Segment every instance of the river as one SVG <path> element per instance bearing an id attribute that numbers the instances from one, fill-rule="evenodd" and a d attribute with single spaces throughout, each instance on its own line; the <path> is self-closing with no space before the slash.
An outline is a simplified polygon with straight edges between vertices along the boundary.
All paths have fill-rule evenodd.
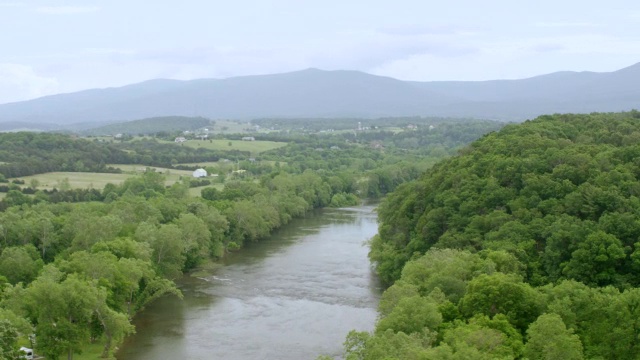
<path id="1" fill-rule="evenodd" d="M 377 232 L 376 215 L 371 205 L 344 209 L 324 209 L 315 211 L 304 218 L 294 220 L 263 241 L 253 244 L 225 258 L 223 266 L 211 274 L 200 277 L 185 276 L 177 282 L 184 295 L 183 301 L 173 296 L 159 299 L 134 318 L 137 333 L 127 339 L 118 353 L 118 360 L 167 359 L 313 359 L 322 354 L 338 356 L 342 353 L 342 344 L 349 330 L 372 330 L 377 315 L 376 309 L 382 288 L 371 270 L 367 255 L 369 248 L 363 244 Z"/>

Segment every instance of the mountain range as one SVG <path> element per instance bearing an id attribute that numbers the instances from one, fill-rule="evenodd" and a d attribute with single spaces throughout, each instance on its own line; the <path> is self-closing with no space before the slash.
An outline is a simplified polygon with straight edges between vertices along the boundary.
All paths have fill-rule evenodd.
<path id="1" fill-rule="evenodd" d="M 467 117 L 513 121 L 520 121 L 544 114 L 562 112 L 596 112 L 621 111 L 640 108 L 640 63 L 612 72 L 559 72 L 518 80 L 466 81 L 442 81 L 426 82 L 406 81 L 354 71 L 328 71 L 312 69 L 280 74 L 236 77 L 224 79 L 202 79 L 185 81 L 158 79 L 116 88 L 95 89 L 43 97 L 37 99 L 0 105 L 0 130 L 20 128 L 63 128 L 72 124 L 81 124 L 84 128 L 108 123 L 163 116 L 200 116 L 212 119 L 246 119 L 272 117 L 357 117 L 422 116 Z"/>

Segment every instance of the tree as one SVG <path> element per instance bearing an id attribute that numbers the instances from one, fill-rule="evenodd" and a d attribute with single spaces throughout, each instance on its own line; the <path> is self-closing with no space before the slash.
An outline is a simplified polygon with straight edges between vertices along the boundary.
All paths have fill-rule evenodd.
<path id="1" fill-rule="evenodd" d="M 8 319 L 0 318 L 0 359 L 18 359 L 19 355 L 17 349 L 18 331 Z"/>
<path id="2" fill-rule="evenodd" d="M 542 308 L 542 300 L 539 294 L 529 285 L 521 281 L 517 276 L 499 273 L 488 275 L 482 274 L 470 281 L 466 293 L 460 303 L 461 314 L 471 317 L 477 314 L 483 314 L 492 318 L 498 314 L 504 314 L 514 326 L 523 331 L 537 318 Z"/>
<path id="3" fill-rule="evenodd" d="M 444 292 L 448 299 L 456 304 L 464 294 L 466 290 L 467 282 L 479 274 L 492 274 L 495 270 L 495 265 L 492 261 L 483 259 L 477 254 L 473 254 L 467 251 L 451 249 L 430 249 L 426 254 L 419 258 L 411 261 L 406 264 L 402 272 L 402 280 L 410 284 L 417 286 L 421 295 L 426 296 L 437 287 Z"/>
<path id="4" fill-rule="evenodd" d="M 0 275 L 4 276 L 13 284 L 20 282 L 27 284 L 34 280 L 43 264 L 42 260 L 39 258 L 37 250 L 33 245 L 25 245 L 27 246 L 5 248 L 0 256 Z"/>
<path id="5" fill-rule="evenodd" d="M 134 333 L 134 326 L 130 324 L 129 319 L 125 314 L 110 309 L 106 304 L 106 302 L 98 301 L 95 311 L 97 317 L 104 330 L 105 342 L 102 355 L 103 358 L 108 358 L 113 348 L 114 342 L 117 344 L 127 335 Z"/>
<path id="6" fill-rule="evenodd" d="M 420 295 L 417 286 L 407 283 L 401 280 L 399 280 L 386 290 L 384 292 L 381 297 L 378 307 L 378 311 L 382 317 L 389 315 L 397 305 L 402 298 L 407 298 Z"/>
<path id="7" fill-rule="evenodd" d="M 569 277 L 583 282 L 589 285 L 602 286 L 618 283 L 618 268 L 621 267 L 626 256 L 621 241 L 614 236 L 606 233 L 602 231 L 598 231 L 587 236 L 586 240 L 580 243 L 577 250 L 572 253 L 571 259 L 564 268 L 563 272 Z"/>
<path id="8" fill-rule="evenodd" d="M 96 308 L 106 296 L 103 289 L 96 288 L 95 284 L 81 279 L 74 274 L 70 275 L 62 281 L 58 282 L 63 276 L 56 268 L 48 267 L 43 275 L 29 285 L 25 293 L 23 306 L 32 320 L 36 323 L 36 335 L 38 339 L 38 349 L 45 357 L 54 359 L 63 353 L 67 353 L 67 358 L 71 360 L 74 353 L 79 353 L 84 343 L 89 337 L 90 320 Z"/>
<path id="9" fill-rule="evenodd" d="M 209 243 L 211 238 L 211 234 L 205 223 L 195 215 L 190 213 L 187 213 L 180 215 L 176 222 L 182 233 L 182 237 L 181 238 L 184 244 L 185 260 L 184 268 L 189 269 L 198 265 L 200 261 L 208 256 L 210 248 Z"/>
<path id="10" fill-rule="evenodd" d="M 377 333 L 373 335 L 365 332 L 360 332 L 352 331 L 348 334 L 344 344 L 346 357 L 346 360 L 367 360 L 390 359 L 424 359 L 425 349 L 435 341 L 435 333 L 428 331 L 421 333 L 414 333 L 409 335 L 402 332 L 397 333 L 390 329 L 383 332 Z"/>
<path id="11" fill-rule="evenodd" d="M 524 355 L 530 360 L 579 360 L 583 359 L 582 344 L 578 336 L 569 329 L 567 329 L 561 317 L 555 314 L 542 314 L 535 322 L 531 324 L 527 330 L 527 342 L 524 349 Z"/>
<path id="12" fill-rule="evenodd" d="M 519 355 L 518 348 L 514 349 L 510 340 L 506 334 L 498 330 L 478 324 L 474 322 L 466 323 L 458 321 L 451 328 L 444 331 L 443 340 L 442 345 L 449 349 L 455 358 L 482 359 L 516 359 Z"/>
<path id="13" fill-rule="evenodd" d="M 177 225 L 173 224 L 163 225 L 158 228 L 151 224 L 147 223 L 143 223 L 138 226 L 135 236 L 138 240 L 147 242 L 153 251 L 152 261 L 160 274 L 165 277 L 171 279 L 180 275 L 185 261 L 185 244 L 182 239 L 182 231 Z"/>
<path id="14" fill-rule="evenodd" d="M 426 331 L 435 331 L 442 322 L 442 316 L 438 309 L 438 306 L 430 299 L 419 296 L 414 296 L 406 298 L 402 298 L 387 316 L 380 319 L 376 327 L 376 333 L 382 333 L 389 329 L 395 332 L 402 332 L 406 334 L 419 333 Z"/>

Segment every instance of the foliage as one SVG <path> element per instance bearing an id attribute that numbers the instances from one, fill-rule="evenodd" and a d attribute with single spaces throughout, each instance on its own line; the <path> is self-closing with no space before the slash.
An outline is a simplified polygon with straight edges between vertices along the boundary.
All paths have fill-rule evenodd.
<path id="1" fill-rule="evenodd" d="M 566 328 L 561 317 L 555 314 L 543 314 L 527 329 L 528 341 L 524 350 L 525 356 L 531 360 L 543 359 L 548 360 L 578 360 L 583 359 L 582 346 L 579 337 L 570 330 Z"/>
<path id="2" fill-rule="evenodd" d="M 181 296 L 173 280 L 210 258 L 217 259 L 232 251 L 240 250 L 249 242 L 260 241 L 278 228 L 318 207 L 356 205 L 361 197 L 382 196 L 406 181 L 414 179 L 437 159 L 452 151 L 468 136 L 475 136 L 499 125 L 470 122 L 453 123 L 450 130 L 442 141 L 442 149 L 418 161 L 424 154 L 421 147 L 399 148 L 394 145 L 402 136 L 392 132 L 364 133 L 357 139 L 345 134 L 322 137 L 276 134 L 273 139 L 288 145 L 264 153 L 255 161 L 246 161 L 249 154 L 235 150 L 218 151 L 202 148 L 197 149 L 150 139 L 115 142 L 88 141 L 63 135 L 18 133 L 0 135 L 0 154 L 10 160 L 0 166 L 22 174 L 65 169 L 79 171 L 115 171 L 103 165 L 109 163 L 169 166 L 180 163 L 213 162 L 223 157 L 231 161 L 216 163 L 224 184 L 203 188 L 201 197 L 189 197 L 189 185 L 203 185 L 188 179 L 165 187 L 165 175 L 150 169 L 119 184 L 108 184 L 102 189 L 73 189 L 69 181 L 62 181 L 52 190 L 36 190 L 37 183 L 6 185 L 7 195 L 0 204 L 0 273 L 4 288 L 0 300 L 0 320 L 6 318 L 21 336 L 34 332 L 38 335 L 37 352 L 51 358 L 79 353 L 89 339 L 103 341 L 103 356 L 108 357 L 123 337 L 132 332 L 131 317 L 157 298 L 170 294 Z M 378 321 L 382 330 L 371 336 L 370 343 L 378 345 L 368 358 L 377 358 L 385 353 L 384 345 L 387 340 L 396 343 L 387 355 L 405 357 L 423 353 L 420 347 L 437 342 L 437 333 L 442 324 L 461 317 L 456 301 L 465 294 L 459 288 L 470 281 L 472 273 L 490 273 L 500 268 L 518 268 L 517 261 L 496 250 L 491 256 L 471 259 L 472 253 L 440 254 L 453 259 L 451 274 L 439 273 L 426 283 L 421 283 L 418 269 L 407 270 L 406 288 L 399 289 L 395 296 L 385 296 L 388 312 Z M 388 150 L 372 146 L 373 141 L 383 142 Z M 8 341 L 13 347 L 11 327 L 7 327 Z M 419 137 L 434 133 L 426 131 L 411 133 Z M 463 266 L 463 259 L 473 260 Z"/>
<path id="3" fill-rule="evenodd" d="M 370 257 L 382 279 L 391 285 L 381 297 L 379 312 L 381 317 L 373 333 L 348 336 L 346 356 L 361 359 L 376 348 L 395 348 L 397 341 L 379 335 L 393 330 L 398 312 L 405 313 L 404 304 L 422 298 L 424 303 L 437 304 L 442 320 L 432 343 L 412 343 L 412 357 L 425 359 L 636 359 L 638 353 L 640 297 L 639 256 L 640 173 L 638 167 L 640 123 L 638 111 L 628 113 L 544 116 L 518 125 L 508 125 L 499 132 L 486 135 L 455 156 L 437 164 L 417 180 L 401 185 L 383 201 L 379 208 L 379 234 L 371 242 Z M 420 305 L 414 312 L 424 311 L 426 305 Z M 403 324 L 412 325 L 408 317 Z"/>
<path id="4" fill-rule="evenodd" d="M 430 170 L 419 180 L 402 186 L 380 206 L 380 236 L 372 244 L 371 257 L 384 281 L 391 282 L 399 277 L 399 271 L 414 253 L 422 254 L 432 247 L 468 249 L 474 251 L 485 249 L 506 251 L 526 265 L 526 280 L 539 284 L 568 277 L 599 285 L 638 285 L 638 277 L 633 277 L 633 254 L 640 229 L 634 217 L 640 210 L 638 173 L 635 158 L 638 146 L 634 139 L 640 128 L 634 112 L 614 114 L 567 115 L 544 116 L 518 125 L 510 125 L 475 142 L 458 156 L 441 162 Z"/>

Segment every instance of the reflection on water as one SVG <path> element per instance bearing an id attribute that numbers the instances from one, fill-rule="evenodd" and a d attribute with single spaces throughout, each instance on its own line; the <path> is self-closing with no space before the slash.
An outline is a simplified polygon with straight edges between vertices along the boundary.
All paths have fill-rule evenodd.
<path id="1" fill-rule="evenodd" d="M 213 274 L 201 278 L 185 277 L 178 283 L 185 296 L 182 301 L 174 297 L 162 298 L 151 305 L 134 320 L 138 333 L 127 340 L 118 355 L 119 359 L 313 359 L 319 354 L 340 355 L 345 335 L 352 329 L 371 330 L 375 322 L 380 286 L 371 271 L 367 256 L 368 248 L 363 244 L 377 232 L 376 215 L 371 205 L 344 209 L 327 209 L 317 211 L 305 218 L 295 220 L 275 233 L 271 238 L 251 245 L 225 258 L 224 265 Z"/>

